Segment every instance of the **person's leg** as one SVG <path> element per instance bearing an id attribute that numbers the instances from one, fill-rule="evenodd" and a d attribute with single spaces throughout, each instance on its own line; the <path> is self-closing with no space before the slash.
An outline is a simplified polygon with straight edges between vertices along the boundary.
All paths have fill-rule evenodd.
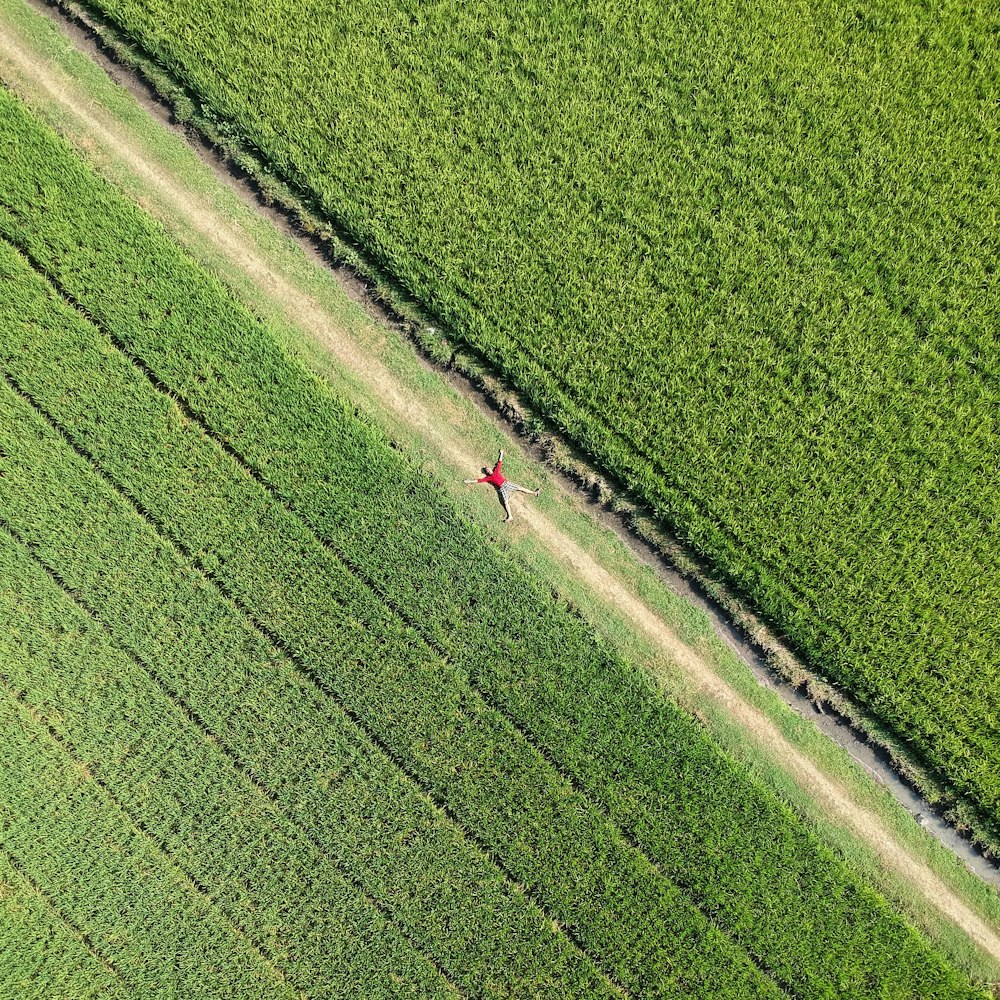
<path id="1" fill-rule="evenodd" d="M 532 490 L 524 487 L 517 484 L 513 484 L 512 487 L 513 491 L 523 492 L 537 497 L 540 493 L 540 489 Z"/>
<path id="2" fill-rule="evenodd" d="M 514 519 L 508 502 L 507 496 L 501 492 L 500 498 L 503 506 L 505 510 L 506 514 L 505 522 Z"/>

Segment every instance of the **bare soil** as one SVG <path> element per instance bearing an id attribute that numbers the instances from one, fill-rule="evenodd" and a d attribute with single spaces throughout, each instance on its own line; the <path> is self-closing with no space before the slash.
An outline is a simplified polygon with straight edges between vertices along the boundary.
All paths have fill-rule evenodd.
<path id="1" fill-rule="evenodd" d="M 8 25 L 0 24 L 0 75 L 16 89 L 41 94 L 69 114 L 106 155 L 111 153 L 154 190 L 164 206 L 243 272 L 282 310 L 288 319 L 324 346 L 343 366 L 354 374 L 397 419 L 404 421 L 463 478 L 481 466 L 484 457 L 470 450 L 461 435 L 395 377 L 378 358 L 358 346 L 332 316 L 259 252 L 253 240 L 234 223 L 185 188 L 184 183 L 149 159 L 124 127 L 99 107 L 61 70 L 31 58 Z M 517 521 L 533 533 L 546 549 L 617 612 L 645 634 L 700 693 L 713 700 L 745 729 L 747 736 L 794 778 L 821 806 L 832 821 L 852 831 L 875 851 L 885 866 L 901 875 L 932 907 L 960 927 L 991 957 L 1000 963 L 1000 934 L 960 899 L 924 862 L 912 855 L 880 817 L 856 801 L 851 793 L 787 740 L 772 721 L 716 673 L 709 662 L 684 642 L 636 595 L 626 579 L 611 573 L 526 499 L 516 507 Z"/>

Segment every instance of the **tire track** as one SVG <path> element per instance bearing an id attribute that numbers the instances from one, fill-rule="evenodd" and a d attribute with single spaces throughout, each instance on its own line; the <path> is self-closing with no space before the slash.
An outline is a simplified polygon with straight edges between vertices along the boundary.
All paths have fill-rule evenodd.
<path id="1" fill-rule="evenodd" d="M 88 935 L 67 916 L 34 880 L 15 857 L 7 848 L 0 846 L 0 856 L 31 890 L 53 916 L 68 929 L 70 933 L 98 963 L 109 974 L 122 986 L 123 990 L 127 990 L 127 983 L 112 961 L 101 954 Z"/>
<path id="2" fill-rule="evenodd" d="M 277 981 L 291 988 L 282 970 L 277 967 L 254 938 L 228 915 L 207 889 L 181 867 L 153 833 L 131 815 L 106 783 L 88 772 L 87 780 L 92 781 L 115 810 L 124 818 L 127 823 L 180 878 L 197 897 L 226 924 L 231 928 L 237 938 L 241 939 L 263 966 L 269 970 Z M 0 691 L 22 712 L 28 717 L 36 728 L 45 733 L 58 750 L 80 769 L 85 764 L 76 754 L 72 746 L 55 731 L 46 720 L 0 677 Z M 300 991 L 296 991 L 301 1000 L 309 1000 L 308 995 Z"/>

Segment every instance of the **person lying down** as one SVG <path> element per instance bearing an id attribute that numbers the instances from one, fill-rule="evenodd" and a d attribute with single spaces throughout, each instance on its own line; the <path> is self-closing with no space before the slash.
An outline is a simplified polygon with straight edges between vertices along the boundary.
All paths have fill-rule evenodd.
<path id="1" fill-rule="evenodd" d="M 541 489 L 529 489 L 505 479 L 502 473 L 502 466 L 504 451 L 500 449 L 496 463 L 491 472 L 484 467 L 481 471 L 486 474 L 478 479 L 465 479 L 464 484 L 469 485 L 488 483 L 496 489 L 506 513 L 505 524 L 514 518 L 509 503 L 510 495 L 516 492 L 525 493 L 538 497 Z"/>

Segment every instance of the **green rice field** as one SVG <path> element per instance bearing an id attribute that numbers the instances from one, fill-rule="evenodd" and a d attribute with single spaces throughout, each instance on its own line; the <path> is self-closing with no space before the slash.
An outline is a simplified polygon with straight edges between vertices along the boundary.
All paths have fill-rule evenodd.
<path id="1" fill-rule="evenodd" d="M 1000 814 L 998 477 L 996 269 L 1000 228 L 1000 56 L 995 11 L 988 5 L 950 0 L 934 6 L 903 1 L 753 5 L 714 3 L 442 4 L 395 0 L 334 5 L 269 1 L 252 12 L 228 0 L 198 0 L 180 9 L 164 0 L 94 0 L 93 5 L 182 84 L 221 128 L 254 149 L 462 343 L 474 348 L 744 595 L 817 672 L 859 700 L 997 832 Z"/>
<path id="2" fill-rule="evenodd" d="M 607 650 L 584 621 L 475 525 L 389 440 L 280 347 L 276 335 L 0 86 L 0 601 L 0 881 L 0 994 L 20 997 L 673 996 L 712 998 L 972 998 L 984 995 L 811 833 L 799 817 L 718 747 L 640 671 Z"/>

